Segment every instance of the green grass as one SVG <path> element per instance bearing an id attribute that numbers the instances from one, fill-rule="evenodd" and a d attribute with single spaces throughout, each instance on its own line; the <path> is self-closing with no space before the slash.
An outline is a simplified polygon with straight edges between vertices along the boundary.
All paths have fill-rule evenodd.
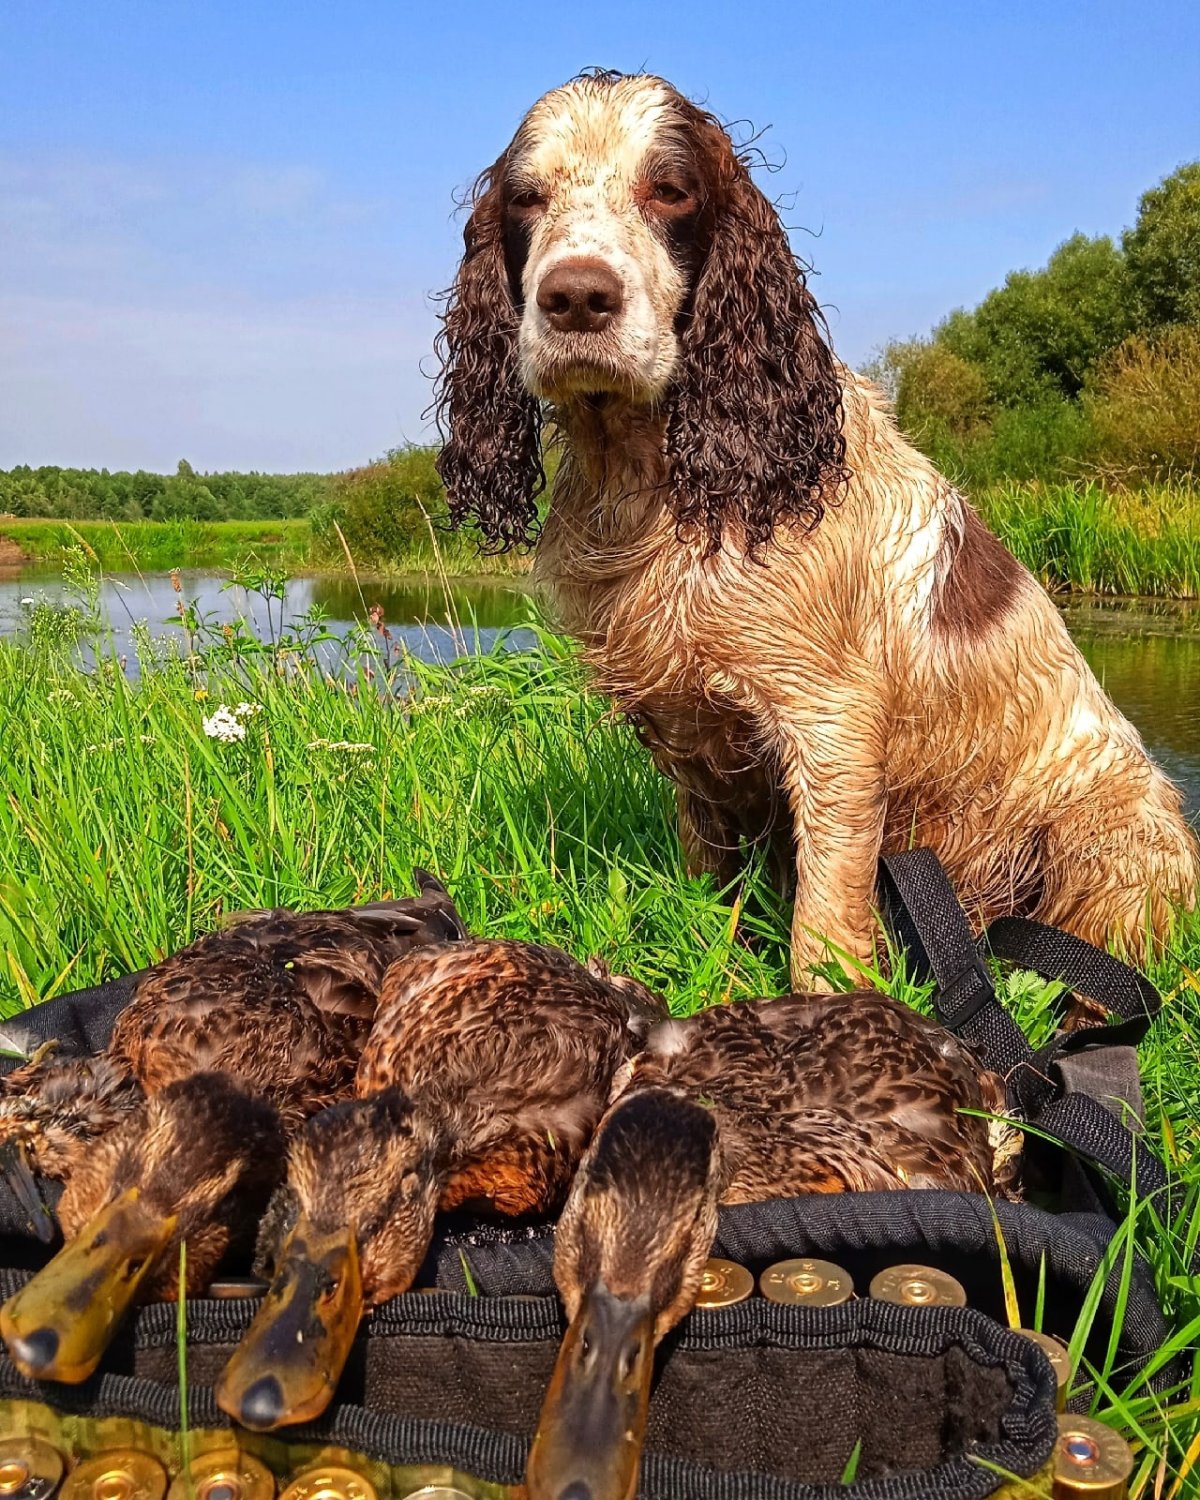
<path id="1" fill-rule="evenodd" d="M 107 573 L 162 572 L 175 568 L 234 569 L 250 558 L 265 567 L 290 571 L 345 569 L 347 559 L 334 530 L 318 537 L 307 520 L 133 522 L 0 519 L 0 566 L 28 566 L 57 569 L 72 549 L 82 546 L 93 563 Z M 393 556 L 371 564 L 370 573 L 415 574 L 440 571 L 461 577 L 507 575 L 527 571 L 530 562 L 525 555 L 483 555 L 468 534 L 438 534 L 436 539 L 419 535 L 410 539 Z"/>
<path id="2" fill-rule="evenodd" d="M 299 568 L 309 563 L 312 536 L 307 520 L 130 522 L 30 520 L 0 519 L 0 561 L 20 561 L 5 545 L 7 540 L 29 563 L 57 567 L 71 548 L 83 546 L 96 564 L 106 572 L 163 571 L 178 567 L 232 568 L 250 553 L 269 566 Z"/>
<path id="3" fill-rule="evenodd" d="M 985 488 L 971 495 L 981 514 L 1010 550 L 1052 590 L 1127 596 L 1138 595 L 1195 599 L 1200 597 L 1200 491 L 1187 487 L 1160 486 L 1128 491 L 1107 489 L 1097 484 L 1045 484 L 1033 482 Z"/>
<path id="4" fill-rule="evenodd" d="M 270 906 L 336 906 L 408 890 L 414 863 L 441 873 L 470 926 L 481 933 L 558 943 L 582 958 L 595 952 L 666 993 L 674 1010 L 786 990 L 786 914 L 754 871 L 733 906 L 707 881 L 687 878 L 673 827 L 673 794 L 631 732 L 588 692 L 567 644 L 546 636 L 541 656 L 484 658 L 452 668 L 411 667 L 414 691 L 402 702 L 382 691 L 403 663 L 338 680 L 294 657 L 154 657 L 134 682 L 110 664 L 88 678 L 76 671 L 69 648 L 35 650 L 0 642 L 0 716 L 6 738 L 0 768 L 0 1012 L 151 963 L 207 929 L 229 910 Z M 1117 1268 L 1135 1242 L 1151 1263 L 1175 1332 L 1165 1352 L 1188 1352 L 1196 1374 L 1166 1401 L 1121 1374 L 1109 1330 L 1091 1328 L 1098 1302 L 1086 1310 L 1075 1342 L 1093 1351 L 1098 1411 L 1139 1444 L 1138 1495 L 1154 1495 L 1157 1476 L 1175 1474 L 1200 1432 L 1200 1284 L 1189 1275 L 1186 1251 L 1200 1236 L 1200 920 L 1188 918 L 1150 970 L 1168 998 L 1165 1014 L 1142 1050 L 1151 1137 L 1192 1192 L 1175 1223 L 1160 1226 L 1145 1205 L 1135 1205 L 1111 1252 Z M 1024 978 L 1009 984 L 1009 1002 L 1037 1045 L 1049 1033 L 1055 988 Z M 203 722 L 223 703 L 236 710 L 245 738 L 223 741 L 207 734 Z M 907 981 L 901 964 L 892 977 L 872 976 L 902 998 L 927 1008 L 928 990 Z"/>

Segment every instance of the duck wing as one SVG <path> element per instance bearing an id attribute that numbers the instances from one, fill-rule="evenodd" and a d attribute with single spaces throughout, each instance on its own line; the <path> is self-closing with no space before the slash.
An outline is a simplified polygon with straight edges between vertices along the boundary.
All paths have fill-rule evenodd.
<path id="1" fill-rule="evenodd" d="M 316 1110 L 351 1094 L 358 1051 L 290 981 L 288 973 L 261 962 L 242 971 L 234 984 L 223 962 L 207 976 L 192 969 L 151 975 L 117 1018 L 105 1056 L 136 1079 L 148 1095 L 199 1072 L 215 1072 L 238 1078 L 276 1107 L 291 1129 Z"/>
<path id="2" fill-rule="evenodd" d="M 840 995 L 800 995 L 714 1008 L 682 1022 L 671 1022 L 652 1030 L 644 1053 L 634 1061 L 634 1084 L 655 1082 L 685 1090 L 716 1110 L 730 1172 L 756 1175 L 749 1163 L 754 1152 L 767 1151 L 774 1179 L 813 1183 L 796 1191 L 820 1191 L 911 1186 L 940 1186 L 974 1190 L 992 1185 L 992 1157 L 987 1122 L 963 1111 L 989 1109 L 984 1073 L 968 1047 L 935 1022 L 875 991 Z"/>
<path id="3" fill-rule="evenodd" d="M 226 994 L 237 989 L 242 977 L 254 971 L 259 977 L 255 985 L 243 989 L 248 1008 L 265 989 L 302 994 L 352 1045 L 361 1046 L 369 1030 L 384 976 L 390 966 L 410 952 L 429 944 L 463 939 L 467 931 L 444 886 L 425 870 L 413 871 L 420 895 L 335 910 L 296 912 L 283 909 L 241 914 L 234 923 L 203 937 L 155 967 L 140 983 L 138 995 L 156 993 L 164 1003 L 192 992 Z"/>
<path id="4" fill-rule="evenodd" d="M 577 1160 L 605 1106 L 613 1073 L 633 1043 L 624 998 L 559 949 L 515 942 L 474 940 L 416 952 L 389 971 L 384 983 L 378 1015 L 359 1064 L 357 1089 L 363 1096 L 395 1084 L 434 1109 L 460 1118 L 464 1139 L 527 1131 L 550 1141 L 552 1150 Z"/>
<path id="5" fill-rule="evenodd" d="M 894 1129 L 883 1136 L 872 1126 L 853 1123 L 842 1115 L 820 1110 L 795 1111 L 787 1120 L 732 1115 L 718 1106 L 715 1110 L 727 1172 L 721 1202 L 734 1203 L 814 1193 L 877 1191 L 930 1187 L 978 1192 L 990 1169 L 984 1134 L 981 1149 L 948 1148 L 921 1136 Z"/>

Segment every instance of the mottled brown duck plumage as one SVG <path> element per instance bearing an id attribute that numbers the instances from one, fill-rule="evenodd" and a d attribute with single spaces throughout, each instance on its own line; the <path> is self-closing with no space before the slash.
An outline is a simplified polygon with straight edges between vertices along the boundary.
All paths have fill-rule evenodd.
<path id="1" fill-rule="evenodd" d="M 617 1095 L 582 1162 L 556 1233 L 555 1275 L 570 1321 L 548 1392 L 526 1475 L 530 1500 L 626 1500 L 635 1490 L 655 1346 L 693 1306 L 716 1229 L 717 1205 L 809 1194 L 922 1187 L 1013 1192 L 1019 1135 L 963 1111 L 1005 1113 L 1004 1083 L 981 1068 L 971 1049 L 942 1027 L 880 993 L 802 996 L 722 1006 L 657 1026 L 617 1083 Z"/>
<path id="2" fill-rule="evenodd" d="M 357 1074 L 355 1099 L 314 1116 L 290 1144 L 288 1182 L 263 1229 L 264 1268 L 275 1280 L 254 1325 L 218 1386 L 218 1402 L 244 1425 L 266 1428 L 309 1419 L 330 1400 L 362 1309 L 409 1288 L 429 1247 L 436 1211 L 467 1204 L 507 1216 L 551 1212 L 562 1204 L 576 1166 L 606 1106 L 615 1072 L 666 1010 L 648 990 L 595 964 L 588 969 L 557 949 L 507 941 L 470 941 L 419 952 L 388 972 Z"/>
<path id="3" fill-rule="evenodd" d="M 68 1242 L 46 1267 L 0 1309 L 0 1333 L 16 1366 L 29 1377 L 77 1382 L 93 1372 L 129 1304 L 177 1296 L 181 1245 L 186 1244 L 186 1292 L 193 1296 L 204 1289 L 229 1251 L 250 1244 L 260 1215 L 283 1173 L 286 1134 L 277 1111 L 220 1073 L 199 1073 L 166 1086 L 117 1123 L 79 1162 L 64 1191 L 58 1214 Z"/>
<path id="4" fill-rule="evenodd" d="M 351 1090 L 359 1052 L 371 1024 L 385 973 L 395 962 L 424 945 L 462 939 L 466 930 L 445 889 L 424 871 L 416 871 L 421 895 L 340 910 L 301 913 L 282 910 L 244 915 L 146 970 L 116 1021 L 109 1041 L 99 1058 L 40 1057 L 8 1075 L 0 1095 L 0 1144 L 20 1145 L 35 1171 L 65 1181 L 90 1145 L 148 1095 L 196 1072 L 216 1071 L 238 1079 L 277 1108 L 289 1129 Z"/>
<path id="5" fill-rule="evenodd" d="M 204 1287 L 234 1237 L 251 1234 L 286 1168 L 285 1136 L 313 1113 L 352 1092 L 359 1049 L 386 974 L 423 943 L 446 944 L 464 935 L 461 922 L 441 885 L 419 871 L 420 897 L 337 912 L 258 914 L 200 940 L 143 974 L 101 1057 L 71 1059 L 37 1058 L 9 1079 L 0 1119 L 11 1155 L 10 1180 L 24 1198 L 35 1227 L 49 1236 L 29 1164 L 67 1181 L 57 1214 L 68 1243 L 0 1314 L 0 1328 L 14 1360 L 28 1375 L 74 1382 L 94 1369 L 130 1301 L 169 1294 L 175 1284 L 171 1252 L 187 1242 L 189 1292 Z"/>
<path id="6" fill-rule="evenodd" d="M 631 1067 L 628 1088 L 667 1087 L 706 1105 L 717 1120 L 722 1161 L 721 1202 L 733 1203 L 809 1193 L 934 1187 L 971 1191 L 1011 1190 L 1014 1175 L 1007 1157 L 995 1164 L 994 1130 L 986 1120 L 960 1111 L 1005 1114 L 1004 1081 L 984 1068 L 969 1046 L 936 1022 L 876 991 L 834 995 L 795 994 L 778 999 L 714 1007 L 655 1029 Z"/>

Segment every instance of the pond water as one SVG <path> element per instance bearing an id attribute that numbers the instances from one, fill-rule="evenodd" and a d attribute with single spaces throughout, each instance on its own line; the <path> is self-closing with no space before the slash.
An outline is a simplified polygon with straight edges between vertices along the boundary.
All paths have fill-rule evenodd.
<path id="1" fill-rule="evenodd" d="M 328 628 L 344 637 L 378 605 L 392 637 L 424 661 L 447 661 L 474 649 L 491 650 L 499 638 L 510 649 L 529 649 L 536 639 L 528 627 L 533 603 L 519 581 L 512 579 L 457 581 L 449 591 L 428 580 L 352 579 L 338 574 L 289 579 L 283 599 L 266 602 L 259 595 L 228 586 L 223 575 L 185 571 L 180 596 L 169 575 L 111 576 L 104 580 L 100 605 L 111 624 L 116 650 L 129 653 L 133 622 L 146 619 L 156 635 L 181 637 L 178 625 L 170 625 L 181 597 L 194 602 L 199 613 L 216 624 L 244 616 L 258 635 L 269 637 L 316 608 L 324 614 Z M 1200 606 L 1156 601 L 1106 602 L 1068 604 L 1063 610 L 1069 628 L 1108 692 L 1141 732 L 1153 756 L 1184 789 L 1191 817 L 1200 819 Z M 0 577 L 0 635 L 18 634 L 28 617 L 30 599 L 63 600 L 62 580 L 25 571 Z"/>
<path id="2" fill-rule="evenodd" d="M 1200 824 L 1200 604 L 1142 600 L 1138 601 L 1073 604 L 1063 611 L 1071 633 L 1110 696 L 1139 730 L 1153 756 L 1183 790 L 1190 818 Z"/>
<path id="3" fill-rule="evenodd" d="M 179 593 L 170 574 L 106 575 L 101 586 L 99 612 L 111 625 L 112 644 L 119 654 L 132 656 L 132 631 L 136 622 L 147 621 L 155 637 L 185 640 L 176 613 L 182 599 L 204 620 L 214 625 L 243 618 L 258 637 L 269 640 L 294 627 L 298 619 L 320 611 L 327 629 L 344 637 L 368 619 L 368 611 L 379 605 L 394 644 L 404 646 L 423 662 L 451 661 L 472 650 L 490 651 L 503 632 L 506 646 L 528 650 L 536 640 L 528 627 L 532 601 L 518 579 L 457 580 L 448 592 L 437 581 L 363 577 L 359 583 L 341 574 L 289 578 L 280 601 L 229 583 L 228 575 L 189 570 L 181 572 Z M 68 603 L 70 596 L 59 575 L 25 570 L 0 577 L 0 637 L 22 631 L 32 602 Z"/>

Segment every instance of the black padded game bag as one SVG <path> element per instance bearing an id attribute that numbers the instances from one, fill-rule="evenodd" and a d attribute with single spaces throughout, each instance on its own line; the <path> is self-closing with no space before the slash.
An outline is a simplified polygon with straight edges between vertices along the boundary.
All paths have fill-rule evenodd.
<path id="1" fill-rule="evenodd" d="M 639 1494 L 650 1497 L 728 1496 L 740 1500 L 987 1496 L 1006 1473 L 1028 1478 L 1044 1467 L 1055 1439 L 1054 1382 L 1044 1354 L 1006 1326 L 993 1209 L 981 1195 L 924 1190 L 808 1197 L 722 1209 L 714 1252 L 760 1272 L 774 1261 L 808 1253 L 849 1270 L 861 1299 L 837 1308 L 780 1307 L 759 1297 L 733 1307 L 694 1311 L 661 1349 Z M 1133 1048 L 1157 1012 L 1158 996 L 1141 976 L 1078 940 L 1032 923 L 996 923 L 977 944 L 939 864 L 926 850 L 883 862 L 880 900 L 893 935 L 910 950 L 910 970 L 936 978 L 938 1016 L 975 1045 L 983 1062 L 1008 1078 L 1010 1111 L 1037 1129 L 1027 1142 L 1053 1192 L 1051 1206 L 994 1204 L 1026 1322 L 1044 1277 L 1046 1330 L 1068 1338 L 1115 1226 L 1111 1180 L 1136 1181 L 1140 1193 L 1170 1193 L 1164 1172 L 1123 1118 L 1137 1098 Z M 441 1290 L 398 1297 L 366 1320 L 333 1408 L 316 1425 L 290 1434 L 239 1438 L 285 1473 L 289 1443 L 333 1443 L 384 1467 L 398 1496 L 412 1465 L 449 1465 L 469 1494 L 517 1483 L 563 1326 L 552 1279 L 553 1226 L 488 1223 L 446 1216 L 417 1285 Z M 26 1381 L 0 1354 L 0 1428 L 66 1421 L 75 1441 L 109 1419 L 142 1423 L 163 1444 L 180 1423 L 174 1308 L 160 1305 L 143 1309 L 118 1338 L 95 1377 L 77 1388 Z M 982 956 L 988 952 L 1064 982 L 1117 1015 L 1116 1024 L 1058 1039 L 1037 1055 L 1003 1009 Z M 253 1301 L 195 1299 L 186 1305 L 190 1423 L 211 1435 L 228 1425 L 212 1398 L 211 1384 L 253 1312 Z M 32 1040 L 54 1037 L 65 1051 L 101 1049 L 138 976 L 130 976 L 38 1006 L 18 1019 Z M 873 1274 L 901 1262 L 937 1266 L 964 1284 L 968 1308 L 900 1307 L 865 1297 Z M 1168 1336 L 1148 1267 L 1135 1260 L 1117 1358 L 1128 1374 L 1144 1369 Z M 0 1190 L 0 1290 L 7 1297 L 47 1257 L 6 1188 Z M 1119 1296 L 1120 1267 L 1113 1268 L 1102 1293 L 1092 1356 L 1101 1361 Z M 860 1445 L 854 1483 L 840 1483 L 856 1443 Z M 1166 1367 L 1150 1383 L 1159 1390 L 1178 1376 Z"/>
<path id="2" fill-rule="evenodd" d="M 867 1299 L 832 1308 L 807 1310 L 756 1299 L 733 1307 L 695 1312 L 661 1352 L 638 1493 L 653 1500 L 900 1500 L 905 1497 L 981 1500 L 995 1491 L 1001 1472 L 1028 1478 L 1042 1471 L 1056 1436 L 1053 1375 L 1038 1347 L 970 1308 L 911 1308 Z M 282 1475 L 297 1466 L 289 1452 L 296 1446 L 340 1448 L 395 1472 L 442 1465 L 454 1471 L 453 1485 L 471 1496 L 484 1486 L 517 1485 L 564 1326 L 556 1299 L 409 1293 L 380 1308 L 363 1331 L 333 1407 L 315 1424 L 270 1435 L 238 1434 L 237 1441 Z M 80 1456 L 94 1451 L 95 1430 L 119 1420 L 158 1429 L 159 1439 L 125 1433 L 124 1442 L 160 1452 L 180 1418 L 174 1305 L 142 1309 L 110 1350 L 101 1371 L 76 1388 L 30 1382 L 0 1360 L 0 1433 L 31 1429 Z M 210 1441 L 228 1424 L 210 1389 L 254 1311 L 252 1302 L 195 1299 L 188 1303 L 189 1426 Z M 858 1444 L 857 1480 L 848 1486 L 840 1481 Z M 411 1481 L 396 1473 L 389 1488 L 397 1496 L 411 1493 Z M 24 1277 L 4 1272 L 0 1290 L 9 1295 Z"/>

